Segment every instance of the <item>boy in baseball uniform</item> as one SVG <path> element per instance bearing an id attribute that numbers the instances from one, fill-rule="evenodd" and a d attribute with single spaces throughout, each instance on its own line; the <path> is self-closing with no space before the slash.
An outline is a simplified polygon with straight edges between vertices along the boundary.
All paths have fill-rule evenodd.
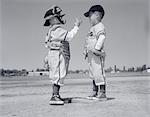
<path id="1" fill-rule="evenodd" d="M 106 86 L 105 75 L 104 66 L 105 56 L 104 47 L 104 43 L 106 39 L 106 34 L 104 26 L 101 22 L 104 16 L 104 10 L 102 6 L 100 5 L 95 5 L 91 7 L 89 11 L 84 14 L 85 17 L 88 17 L 91 25 L 91 27 L 87 36 L 85 47 L 86 52 L 86 56 L 88 59 L 89 73 L 91 80 L 92 78 L 93 84 L 93 90 L 92 95 L 88 96 L 89 99 L 106 99 Z"/>
<path id="2" fill-rule="evenodd" d="M 45 22 L 44 26 L 49 26 L 49 30 L 46 37 L 45 41 L 45 45 L 47 49 L 48 47 L 48 54 L 45 58 L 45 63 L 47 63 L 49 68 L 49 77 L 52 84 L 52 96 L 49 102 L 49 104 L 53 105 L 58 104 L 63 105 L 64 103 L 64 102 L 61 98 L 59 93 L 60 87 L 64 85 L 64 80 L 67 74 L 68 70 L 69 63 L 70 57 L 69 41 L 75 36 L 79 29 L 80 23 L 81 23 L 78 19 L 76 20 L 74 28 L 70 31 L 65 30 L 65 29 L 61 26 L 65 24 L 65 22 L 63 19 L 64 14 L 61 14 L 62 10 L 57 6 L 53 6 L 50 10 L 47 11 L 44 17 L 45 18 Z"/>

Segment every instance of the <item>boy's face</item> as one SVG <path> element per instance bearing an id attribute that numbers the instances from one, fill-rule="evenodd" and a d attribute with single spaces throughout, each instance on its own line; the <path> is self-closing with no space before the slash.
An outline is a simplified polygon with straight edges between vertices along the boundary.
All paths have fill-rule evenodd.
<path id="1" fill-rule="evenodd" d="M 53 17 L 49 19 L 49 21 L 51 25 L 60 24 L 60 21 L 55 17 Z"/>
<path id="2" fill-rule="evenodd" d="M 89 19 L 92 26 L 97 24 L 97 23 L 101 22 L 101 13 L 97 11 L 93 11 L 95 12 L 90 12 L 89 15 Z"/>

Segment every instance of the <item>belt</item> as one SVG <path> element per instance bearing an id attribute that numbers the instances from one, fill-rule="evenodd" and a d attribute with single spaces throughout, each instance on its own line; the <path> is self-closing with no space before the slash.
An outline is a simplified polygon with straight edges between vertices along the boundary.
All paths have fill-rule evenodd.
<path id="1" fill-rule="evenodd" d="M 61 49 L 49 49 L 52 50 L 54 50 L 57 51 Z"/>

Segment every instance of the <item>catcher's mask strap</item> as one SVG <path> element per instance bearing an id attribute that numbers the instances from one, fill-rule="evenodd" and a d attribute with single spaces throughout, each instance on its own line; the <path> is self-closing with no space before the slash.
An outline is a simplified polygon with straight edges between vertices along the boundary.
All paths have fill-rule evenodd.
<path id="1" fill-rule="evenodd" d="M 64 41 L 66 41 L 66 37 L 67 37 L 68 32 L 67 30 L 65 37 L 64 36 Z"/>

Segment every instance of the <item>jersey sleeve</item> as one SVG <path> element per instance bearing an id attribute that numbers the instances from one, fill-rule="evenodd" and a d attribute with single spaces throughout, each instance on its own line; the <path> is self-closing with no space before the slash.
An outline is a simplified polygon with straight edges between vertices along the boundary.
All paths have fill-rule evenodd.
<path id="1" fill-rule="evenodd" d="M 102 24 L 98 26 L 95 28 L 95 30 L 97 41 L 95 47 L 96 50 L 101 50 L 103 47 L 106 37 L 106 33 L 104 27 L 104 25 Z"/>
<path id="2" fill-rule="evenodd" d="M 95 27 L 95 33 L 97 38 L 99 38 L 100 35 L 104 35 L 105 36 L 106 35 L 104 25 L 101 23 Z"/>
<path id="3" fill-rule="evenodd" d="M 75 35 L 76 35 L 79 29 L 79 27 L 78 26 L 74 26 L 74 28 L 72 30 L 68 31 L 67 36 L 66 34 L 66 39 L 67 41 L 71 41 Z"/>
<path id="4" fill-rule="evenodd" d="M 51 38 L 52 36 L 51 40 L 56 40 L 60 41 L 64 40 L 69 41 L 76 35 L 79 29 L 79 27 L 75 26 L 74 27 L 72 30 L 68 31 L 61 27 L 56 28 L 56 29 L 51 31 Z"/>
<path id="5" fill-rule="evenodd" d="M 63 29 L 62 27 L 58 27 L 58 28 L 51 32 L 52 40 L 60 40 L 60 41 L 65 39 L 65 38 L 67 34 L 67 30 Z"/>

